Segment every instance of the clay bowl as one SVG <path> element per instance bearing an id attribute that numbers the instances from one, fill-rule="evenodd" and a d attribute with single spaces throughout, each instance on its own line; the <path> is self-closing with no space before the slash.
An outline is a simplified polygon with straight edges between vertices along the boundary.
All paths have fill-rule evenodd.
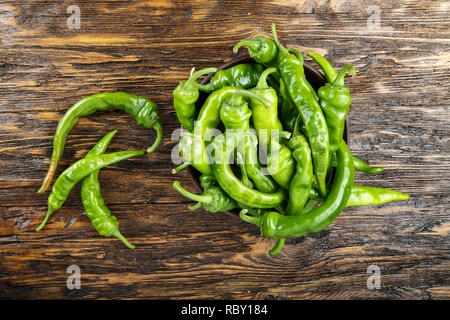
<path id="1" fill-rule="evenodd" d="M 304 69 L 305 75 L 308 81 L 316 91 L 322 86 L 326 83 L 326 79 L 322 73 L 309 64 L 305 62 L 304 65 Z M 243 55 L 237 55 L 231 60 L 217 67 L 217 70 L 221 70 L 229 68 L 242 63 L 256 63 L 249 55 L 245 54 Z M 198 193 L 202 193 L 203 191 L 200 185 L 199 179 L 200 173 L 196 170 L 189 166 L 187 169 L 187 176 L 192 182 L 195 188 Z M 208 95 L 208 94 L 202 92 L 197 103 L 197 108 L 200 108 L 202 106 Z M 348 145 L 349 137 L 349 129 L 348 117 L 346 120 L 346 125 L 344 131 L 344 139 Z M 224 212 L 234 216 L 238 216 L 240 209 L 233 209 L 235 210 Z M 210 74 L 200 83 L 204 84 L 208 83 L 213 75 L 214 74 Z M 333 179 L 333 173 L 330 178 Z"/>

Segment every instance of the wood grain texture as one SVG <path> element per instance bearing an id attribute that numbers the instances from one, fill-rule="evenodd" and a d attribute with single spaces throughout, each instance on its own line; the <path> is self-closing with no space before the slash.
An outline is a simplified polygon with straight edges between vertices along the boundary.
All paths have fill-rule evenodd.
<path id="1" fill-rule="evenodd" d="M 65 1 L 3 1 L 0 7 L 0 298 L 48 298 L 103 299 L 113 298 L 314 299 L 450 299 L 449 193 L 450 173 L 449 148 L 450 30 L 448 1 L 358 1 L 354 0 L 308 1 L 92 1 L 82 0 L 69 3 Z M 387 170 L 377 175 L 356 175 L 357 184 L 392 188 L 410 194 L 411 200 L 378 206 L 347 208 L 331 226 L 322 232 L 288 242 L 281 254 L 273 257 L 267 254 L 274 240 L 260 238 L 258 229 L 233 216 L 187 210 L 188 201 L 174 191 L 170 185 L 177 178 L 189 190 L 189 181 L 182 173 L 175 178 L 171 173 L 172 132 L 178 128 L 171 94 L 178 81 L 186 79 L 191 68 L 216 66 L 232 58 L 231 46 L 238 41 L 259 34 L 268 34 L 272 22 L 276 22 L 279 35 L 288 45 L 303 51 L 314 50 L 324 55 L 337 67 L 352 63 L 359 73 L 347 80 L 354 101 L 350 113 L 350 148 L 354 155 Z M 165 132 L 164 142 L 154 153 L 122 162 L 101 171 L 100 176 L 105 201 L 119 220 L 122 233 L 137 247 L 129 251 L 118 240 L 99 237 L 84 214 L 77 185 L 61 210 L 55 212 L 42 232 L 33 231 L 46 213 L 46 195 L 35 194 L 48 167 L 57 122 L 68 108 L 82 97 L 103 91 L 123 91 L 147 97 L 159 105 Z M 117 111 L 109 111 L 82 118 L 70 133 L 58 172 L 85 155 L 98 139 L 112 129 L 120 130 L 109 147 L 113 151 L 142 148 L 151 144 L 156 134 L 137 125 L 132 117 Z M 68 290 L 66 268 L 77 264 L 82 272 L 80 290 Z M 81 29 L 69 30 L 66 25 L 69 4 L 79 5 L 81 15 Z M 371 290 L 366 286 L 370 264 L 381 267 L 381 289 Z M 368 6 L 378 6 L 380 15 L 380 28 L 367 28 Z"/>

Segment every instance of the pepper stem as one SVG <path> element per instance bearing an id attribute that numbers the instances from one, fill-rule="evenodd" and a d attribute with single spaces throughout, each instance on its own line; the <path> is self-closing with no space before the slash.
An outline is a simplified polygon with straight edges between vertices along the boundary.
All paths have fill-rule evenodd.
<path id="1" fill-rule="evenodd" d="M 210 203 L 214 200 L 213 199 L 212 195 L 207 193 L 200 195 L 195 194 L 188 191 L 181 187 L 180 182 L 176 180 L 173 184 L 173 188 L 177 191 L 182 195 L 194 201 L 202 203 Z"/>
<path id="2" fill-rule="evenodd" d="M 122 241 L 127 247 L 131 249 L 135 249 L 135 246 L 128 242 L 128 240 L 121 234 L 119 230 L 115 229 L 110 235 L 116 237 Z"/>
<path id="3" fill-rule="evenodd" d="M 199 209 L 202 205 L 202 203 L 200 202 L 196 203 L 198 204 L 188 206 L 188 209 L 192 211 Z"/>
<path id="4" fill-rule="evenodd" d="M 188 80 L 184 83 L 184 87 L 190 88 L 194 87 L 199 89 L 203 91 L 208 91 L 206 92 L 212 91 L 212 87 L 209 83 L 209 85 L 203 85 L 196 82 L 198 78 L 206 74 L 217 72 L 217 68 L 212 67 L 210 68 L 205 68 L 193 73 Z"/>
<path id="5" fill-rule="evenodd" d="M 36 229 L 36 231 L 38 231 L 42 229 L 46 223 L 53 212 L 54 211 L 49 208 L 47 213 L 44 219 L 41 223 Z"/>
<path id="6" fill-rule="evenodd" d="M 173 169 L 172 170 L 172 174 L 175 174 L 187 167 L 191 165 L 191 163 L 189 162 L 184 162 L 184 163 L 180 165 Z"/>
<path id="7" fill-rule="evenodd" d="M 244 209 L 240 211 L 239 215 L 241 219 L 247 222 L 252 223 L 258 226 L 260 226 L 262 221 L 262 217 L 250 216 L 247 215 L 248 211 L 247 209 Z"/>
<path id="8" fill-rule="evenodd" d="M 282 249 L 284 247 L 285 239 L 283 238 L 279 239 L 278 239 L 274 247 L 270 250 L 269 249 L 269 254 L 271 255 L 275 255 L 279 253 Z"/>
<path id="9" fill-rule="evenodd" d="M 233 48 L 233 53 L 237 53 L 240 47 L 245 46 L 246 46 L 253 51 L 258 51 L 260 48 L 260 44 L 258 41 L 254 40 L 243 40 L 235 45 Z"/>
<path id="10" fill-rule="evenodd" d="M 240 91 L 236 91 L 228 100 L 229 103 L 234 105 L 236 104 L 241 104 L 235 102 L 240 100 L 237 100 L 242 97 L 254 99 L 258 100 L 265 105 L 266 109 L 270 107 L 270 101 L 252 92 L 246 90 L 242 90 Z"/>
<path id="11" fill-rule="evenodd" d="M 285 55 L 289 54 L 288 50 L 280 43 L 277 37 L 276 27 L 275 23 L 272 23 L 271 28 L 273 37 L 276 45 L 277 45 L 278 49 L 278 50 L 282 51 Z"/>
<path id="12" fill-rule="evenodd" d="M 348 73 L 352 75 L 356 75 L 356 71 L 354 67 L 350 65 L 345 65 L 347 66 L 342 67 L 337 76 L 335 80 L 332 85 L 334 86 L 343 87 L 344 85 L 344 79 L 346 74 Z"/>
<path id="13" fill-rule="evenodd" d="M 303 63 L 304 61 L 303 55 L 300 52 L 300 51 L 294 48 L 287 48 L 288 52 L 292 54 Z"/>
<path id="14" fill-rule="evenodd" d="M 314 60 L 322 69 L 329 83 L 333 83 L 335 80 L 338 74 L 332 65 L 329 61 L 319 54 L 311 51 L 312 52 L 307 52 L 306 54 Z"/>
<path id="15" fill-rule="evenodd" d="M 273 67 L 265 69 L 261 74 L 258 83 L 256 87 L 258 89 L 265 89 L 269 88 L 268 84 L 267 83 L 267 77 L 271 74 L 278 71 L 277 70 L 277 69 Z"/>

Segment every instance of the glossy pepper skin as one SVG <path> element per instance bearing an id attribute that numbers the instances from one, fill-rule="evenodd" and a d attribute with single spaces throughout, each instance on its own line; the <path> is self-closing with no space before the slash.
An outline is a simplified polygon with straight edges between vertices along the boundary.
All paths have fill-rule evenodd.
<path id="1" fill-rule="evenodd" d="M 105 154 L 101 154 L 96 156 L 86 157 L 74 163 L 59 176 L 53 185 L 52 190 L 48 198 L 48 211 L 46 216 L 36 230 L 39 231 L 44 226 L 51 214 L 62 206 L 66 200 L 70 192 L 75 185 L 89 174 L 104 167 L 126 159 L 144 154 L 146 152 L 137 150 L 138 151 L 124 151 Z"/>
<path id="2" fill-rule="evenodd" d="M 283 131 L 278 134 L 272 136 L 270 145 L 271 145 L 270 153 L 268 154 L 267 163 L 267 169 L 269 173 L 276 182 L 285 190 L 289 190 L 289 186 L 292 178 L 295 172 L 295 161 L 292 157 L 292 151 L 286 146 L 280 142 L 280 138 L 285 139 L 289 139 L 292 133 Z"/>
<path id="3" fill-rule="evenodd" d="M 264 64 L 269 67 L 276 67 L 278 70 L 289 94 L 296 106 L 304 122 L 312 152 L 314 172 L 318 182 L 321 194 L 326 196 L 326 178 L 331 156 L 329 150 L 329 135 L 326 121 L 316 97 L 317 96 L 305 76 L 303 66 L 303 59 L 299 59 L 296 55 L 291 53 L 279 43 L 276 33 L 275 24 L 272 24 L 272 32 L 274 40 L 264 37 L 260 41 L 265 43 L 265 46 L 258 45 L 256 41 L 250 40 L 243 41 L 235 45 L 234 51 L 236 51 L 242 46 L 248 46 L 250 55 L 256 62 Z M 259 60 L 262 56 L 264 60 Z M 273 48 L 275 44 L 276 49 Z"/>
<path id="4" fill-rule="evenodd" d="M 292 132 L 294 129 L 294 125 L 297 117 L 299 113 L 297 108 L 295 104 L 290 97 L 284 82 L 280 81 L 280 93 L 283 98 L 279 109 L 280 111 L 280 119 L 284 128 L 288 131 Z"/>
<path id="5" fill-rule="evenodd" d="M 278 187 L 271 177 L 263 172 L 258 160 L 257 153 L 258 140 L 254 132 L 250 128 L 250 119 L 252 116 L 252 111 L 249 109 L 248 104 L 238 92 L 225 102 L 221 108 L 220 113 L 220 117 L 229 135 L 232 132 L 234 136 L 234 143 L 237 148 L 239 153 L 243 156 L 243 160 L 247 176 L 251 179 L 258 190 L 264 192 L 271 193 L 277 191 Z M 260 102 L 261 100 L 265 98 L 260 97 L 257 99 L 253 98 L 253 100 Z M 266 108 L 264 104 L 261 103 L 264 108 Z"/>
<path id="6" fill-rule="evenodd" d="M 178 145 L 179 153 L 184 158 L 185 163 L 173 170 L 174 174 L 186 166 L 190 165 L 194 168 L 201 173 L 206 174 L 212 174 L 208 156 L 205 145 L 205 143 L 201 136 L 197 134 L 189 132 L 182 132 Z"/>
<path id="7" fill-rule="evenodd" d="M 313 180 L 313 171 L 311 153 L 307 140 L 304 136 L 299 134 L 291 138 L 287 146 L 292 150 L 292 155 L 296 162 L 296 171 L 289 185 L 289 201 L 286 210 L 288 215 L 297 215 L 301 213 L 305 205 L 308 200 Z"/>
<path id="8" fill-rule="evenodd" d="M 197 79 L 204 75 L 210 73 L 218 71 L 216 68 L 206 68 L 198 71 L 192 74 L 189 79 L 185 82 L 180 82 L 178 86 L 174 89 L 173 94 L 173 102 L 176 113 L 178 119 L 181 124 L 186 130 L 191 131 L 194 129 L 194 121 L 196 117 L 196 108 L 195 104 L 199 97 L 199 90 L 206 92 L 212 92 L 213 90 L 212 85 L 203 85 L 196 82 Z"/>
<path id="9" fill-rule="evenodd" d="M 239 203 L 255 208 L 272 208 L 282 203 L 285 198 L 285 193 L 281 189 L 273 193 L 265 193 L 247 187 L 237 178 L 231 169 L 229 162 L 230 156 L 234 149 L 234 145 L 232 141 L 227 147 L 227 139 L 226 134 L 222 134 L 214 138 L 212 143 L 214 147 L 212 166 L 213 173 L 217 181 L 223 190 Z"/>
<path id="10" fill-rule="evenodd" d="M 369 165 L 360 159 L 354 156 L 352 156 L 354 167 L 356 172 L 357 171 L 362 172 L 370 174 L 383 172 L 385 170 L 382 168 L 378 167 L 374 167 Z M 335 168 L 336 164 L 336 160 L 335 156 L 333 156 L 332 160 L 332 164 Z"/>
<path id="11" fill-rule="evenodd" d="M 273 60 L 277 53 L 277 47 L 273 40 L 263 36 L 257 36 L 250 40 L 245 40 L 238 43 L 233 47 L 233 52 L 237 53 L 240 47 L 247 46 L 249 54 L 256 62 L 268 65 Z"/>
<path id="12" fill-rule="evenodd" d="M 237 146 L 239 151 L 243 154 L 244 162 L 244 166 L 248 176 L 251 180 L 257 190 L 268 193 L 272 193 L 277 191 L 279 187 L 272 177 L 264 172 L 258 159 L 258 140 L 256 135 L 253 131 L 249 131 L 241 137 Z"/>
<path id="13" fill-rule="evenodd" d="M 263 70 L 263 66 L 259 64 L 242 63 L 234 66 L 227 69 L 217 71 L 214 76 L 210 80 L 209 85 L 211 85 L 214 91 L 220 89 L 224 87 L 229 86 L 246 89 L 254 87 L 257 83 L 259 79 L 260 75 Z"/>
<path id="14" fill-rule="evenodd" d="M 268 107 L 256 99 L 250 99 L 253 114 L 252 119 L 254 128 L 257 132 L 259 140 L 259 144 L 263 146 L 266 150 L 270 150 L 268 143 L 271 138 L 272 129 L 278 132 L 283 131 L 283 127 L 278 117 L 278 96 L 276 91 L 267 84 L 267 77 L 271 74 L 277 72 L 277 68 L 268 68 L 263 71 L 259 80 L 255 88 L 249 90 L 270 102 Z"/>
<path id="15" fill-rule="evenodd" d="M 209 134 L 208 130 L 216 129 L 220 122 L 221 110 L 224 109 L 223 113 L 227 112 L 222 106 L 233 96 L 237 99 L 242 99 L 245 97 L 253 97 L 261 100 L 267 103 L 264 99 L 249 91 L 242 89 L 231 87 L 225 87 L 210 94 L 200 112 L 199 117 L 195 125 L 193 132 L 182 132 L 178 146 L 179 152 L 186 162 L 172 171 L 175 173 L 189 165 L 193 167 L 198 171 L 204 174 L 211 174 L 211 170 L 208 155 L 208 151 L 206 147 L 205 136 Z M 232 118 L 225 115 L 225 119 L 229 120 L 231 125 Z M 234 120 L 238 122 L 242 120 L 238 117 Z"/>
<path id="16" fill-rule="evenodd" d="M 126 238 L 119 232 L 119 224 L 117 218 L 111 214 L 103 199 L 100 188 L 100 183 L 98 178 L 99 170 L 96 170 L 87 176 L 82 180 L 81 193 L 81 198 L 86 214 L 91 221 L 92 224 L 99 234 L 106 237 L 114 236 L 121 240 L 129 249 L 135 249 L 134 245 L 130 244 Z M 104 136 L 89 152 L 85 157 L 95 156 L 104 153 L 111 140 L 118 131 L 114 130 Z"/>
<path id="17" fill-rule="evenodd" d="M 356 72 L 354 66 L 344 66 L 336 76 L 333 82 L 328 82 L 318 90 L 319 101 L 326 120 L 329 131 L 330 154 L 332 154 L 336 151 L 342 140 L 345 126 L 345 120 L 347 116 L 351 102 L 350 90 L 344 85 L 344 78 L 347 73 L 354 75 Z M 322 69 L 327 70 L 328 75 L 327 79 L 331 77 L 330 70 L 333 68 L 328 61 L 327 67 L 322 67 L 324 60 L 320 60 Z"/>
<path id="18" fill-rule="evenodd" d="M 408 200 L 410 195 L 389 189 L 357 185 L 353 185 L 350 196 L 345 205 L 347 207 L 357 206 L 378 205 L 397 200 Z M 309 197 L 314 200 L 319 201 L 323 201 L 323 199 L 320 195 L 316 187 L 312 186 L 314 187 L 311 189 Z"/>
<path id="19" fill-rule="evenodd" d="M 307 133 L 312 153 L 314 172 L 322 195 L 326 195 L 326 178 L 328 167 L 330 160 L 328 127 L 320 106 L 305 76 L 303 66 L 303 62 L 293 55 L 288 52 L 278 41 L 274 24 L 272 24 L 272 31 L 275 42 L 278 48 L 278 53 L 275 60 L 282 79 L 303 120 Z"/>
<path id="20" fill-rule="evenodd" d="M 223 103 L 233 95 L 236 93 L 240 93 L 244 97 L 254 97 L 259 98 L 253 93 L 247 90 L 234 87 L 227 86 L 213 92 L 209 95 L 199 112 L 195 125 L 194 129 L 194 133 L 199 135 L 205 140 L 211 132 L 207 132 L 214 130 L 219 126 L 220 122 L 220 109 Z"/>
<path id="21" fill-rule="evenodd" d="M 282 215 L 277 212 L 273 211 L 266 213 L 262 218 L 258 217 L 250 217 L 241 212 L 240 216 L 243 220 L 259 225 L 263 236 L 276 239 L 301 237 L 310 232 L 318 232 L 324 229 L 331 224 L 342 211 L 350 196 L 355 176 L 351 155 L 345 143 L 341 143 L 336 153 L 338 165 L 333 185 L 328 195 L 321 205 L 304 214 L 292 216 Z"/>
<path id="22" fill-rule="evenodd" d="M 42 193 L 47 190 L 56 171 L 58 162 L 62 155 L 68 133 L 75 125 L 80 117 L 92 114 L 97 111 L 104 111 L 112 108 L 122 110 L 134 117 L 139 125 L 156 130 L 157 134 L 156 140 L 151 147 L 146 150 L 149 153 L 153 152 L 162 140 L 163 130 L 157 105 L 153 102 L 146 98 L 129 94 L 124 92 L 117 92 L 113 93 L 102 93 L 96 94 L 83 98 L 68 109 L 58 124 L 54 138 L 53 145 L 53 151 L 49 168 L 38 193 Z"/>
<path id="23" fill-rule="evenodd" d="M 201 175 L 200 180 L 204 193 L 201 195 L 194 194 L 188 191 L 181 187 L 179 181 L 175 181 L 173 184 L 174 189 L 184 196 L 192 200 L 196 201 L 207 211 L 212 213 L 228 211 L 233 209 L 237 207 L 236 201 L 230 197 L 220 187 L 215 185 L 215 180 L 213 176 L 207 175 Z M 191 211 L 197 209 L 199 205 L 190 207 Z"/>

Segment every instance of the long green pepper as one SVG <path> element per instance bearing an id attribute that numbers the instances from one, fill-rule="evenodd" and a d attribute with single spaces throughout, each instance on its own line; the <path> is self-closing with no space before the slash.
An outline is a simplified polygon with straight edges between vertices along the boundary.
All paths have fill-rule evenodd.
<path id="1" fill-rule="evenodd" d="M 336 153 L 338 163 L 333 186 L 321 206 L 315 208 L 309 212 L 304 214 L 292 216 L 281 215 L 277 212 L 273 211 L 267 213 L 262 217 L 250 217 L 241 211 L 240 217 L 245 221 L 255 224 L 260 227 L 262 235 L 269 238 L 279 239 L 300 237 L 311 232 L 318 232 L 330 225 L 343 210 L 350 196 L 355 176 L 351 155 L 345 143 L 341 143 Z"/>
<path id="2" fill-rule="evenodd" d="M 68 134 L 75 125 L 80 117 L 92 114 L 97 111 L 104 111 L 111 108 L 122 110 L 134 117 L 138 124 L 148 128 L 152 128 L 157 131 L 157 136 L 152 146 L 147 149 L 148 154 L 153 152 L 162 140 L 163 130 L 157 105 L 153 102 L 146 98 L 129 94 L 124 92 L 117 92 L 113 93 L 100 93 L 89 96 L 82 99 L 70 107 L 59 122 L 54 136 L 53 149 L 50 165 L 41 187 L 37 193 L 42 193 L 47 190 L 56 171 L 59 160 L 62 155 Z"/>
<path id="3" fill-rule="evenodd" d="M 266 193 L 249 188 L 242 183 L 235 175 L 231 169 L 229 162 L 231 154 L 234 150 L 235 146 L 233 142 L 228 146 L 226 134 L 222 134 L 214 138 L 212 143 L 214 152 L 212 156 L 214 160 L 212 164 L 212 170 L 217 181 L 223 190 L 239 203 L 255 208 L 272 208 L 281 204 L 285 198 L 285 194 L 282 189 L 280 189 L 273 193 Z"/>
<path id="4" fill-rule="evenodd" d="M 123 151 L 106 154 L 102 154 L 95 156 L 86 157 L 77 161 L 64 171 L 57 179 L 53 185 L 52 190 L 48 198 L 48 211 L 43 221 L 36 229 L 38 231 L 45 225 L 51 214 L 63 205 L 73 187 L 80 181 L 91 173 L 104 167 L 118 162 L 127 159 L 144 154 L 144 151 L 136 150 L 138 151 Z"/>
<path id="5" fill-rule="evenodd" d="M 107 207 L 101 194 L 100 183 L 98 178 L 99 170 L 96 170 L 83 179 L 81 189 L 81 198 L 86 214 L 91 221 L 92 224 L 99 234 L 106 237 L 113 236 L 121 240 L 128 248 L 133 249 L 136 247 L 129 243 L 127 239 L 119 232 L 119 224 L 117 218 L 111 214 L 110 210 Z M 85 157 L 95 156 L 104 153 L 113 137 L 117 133 L 117 129 L 105 135 L 88 153 Z"/>
<path id="6" fill-rule="evenodd" d="M 209 92 L 213 91 L 211 85 L 203 85 L 196 82 L 197 79 L 204 75 L 210 73 L 218 71 L 216 68 L 206 68 L 198 71 L 192 74 L 189 79 L 185 82 L 180 82 L 178 86 L 174 89 L 173 94 L 173 100 L 174 106 L 176 113 L 178 119 L 181 124 L 186 130 L 191 131 L 194 129 L 194 122 L 196 115 L 196 108 L 195 104 L 199 97 L 199 89 L 205 92 Z"/>
<path id="7" fill-rule="evenodd" d="M 263 70 L 263 66 L 260 64 L 241 63 L 232 67 L 222 70 L 217 71 L 213 77 L 209 81 L 208 85 L 212 86 L 213 91 L 218 90 L 226 86 L 229 86 L 246 89 L 254 87 L 257 83 Z"/>

